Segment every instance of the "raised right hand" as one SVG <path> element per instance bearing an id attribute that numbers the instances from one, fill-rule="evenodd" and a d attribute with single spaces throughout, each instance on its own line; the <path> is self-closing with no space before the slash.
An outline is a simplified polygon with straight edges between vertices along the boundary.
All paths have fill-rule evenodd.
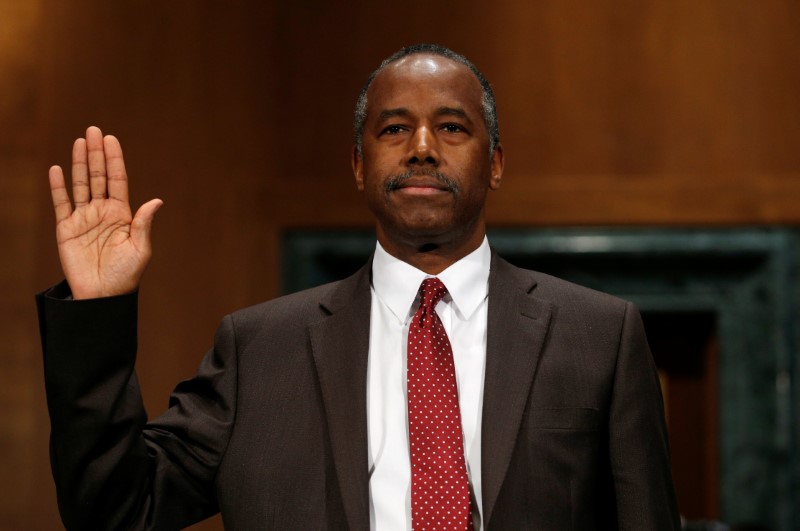
<path id="1" fill-rule="evenodd" d="M 75 141 L 72 154 L 72 191 L 74 207 L 69 198 L 62 169 L 58 165 L 50 168 L 49 179 L 56 220 L 56 231 L 59 255 L 63 271 L 75 299 L 103 297 L 129 293 L 137 288 L 151 255 L 150 231 L 155 213 L 163 203 L 159 198 L 143 204 L 132 218 L 128 195 L 128 186 L 121 146 L 114 136 L 104 136 L 98 127 L 88 127 L 86 137 Z"/>

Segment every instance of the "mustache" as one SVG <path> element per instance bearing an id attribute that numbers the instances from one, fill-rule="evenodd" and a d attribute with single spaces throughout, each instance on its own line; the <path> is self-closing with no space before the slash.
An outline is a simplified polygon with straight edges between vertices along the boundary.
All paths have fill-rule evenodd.
<path id="1" fill-rule="evenodd" d="M 433 168 L 426 167 L 422 168 L 410 169 L 400 174 L 390 177 L 385 184 L 385 191 L 390 192 L 399 189 L 403 182 L 414 176 L 427 176 L 435 178 L 442 186 L 455 195 L 459 194 L 459 188 L 457 183 L 446 175 Z"/>

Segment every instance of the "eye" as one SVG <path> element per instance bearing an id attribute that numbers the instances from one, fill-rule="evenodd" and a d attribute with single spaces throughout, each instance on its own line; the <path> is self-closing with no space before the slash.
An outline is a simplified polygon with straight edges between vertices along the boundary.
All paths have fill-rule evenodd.
<path id="1" fill-rule="evenodd" d="M 442 130 L 447 132 L 452 133 L 464 132 L 465 130 L 460 124 L 454 123 L 446 123 L 441 126 Z"/>
<path id="2" fill-rule="evenodd" d="M 403 127 L 400 125 L 390 125 L 382 130 L 381 134 L 385 134 L 394 135 L 398 134 L 403 131 Z"/>

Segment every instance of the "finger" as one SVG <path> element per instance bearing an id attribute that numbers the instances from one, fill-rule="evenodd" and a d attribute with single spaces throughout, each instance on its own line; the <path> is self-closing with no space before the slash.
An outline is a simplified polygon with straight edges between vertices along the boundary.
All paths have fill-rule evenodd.
<path id="1" fill-rule="evenodd" d="M 72 208 L 68 194 L 62 169 L 58 166 L 52 166 L 49 171 L 49 181 L 52 199 L 57 224 L 70 216 L 72 212 Z"/>
<path id="2" fill-rule="evenodd" d="M 93 126 L 87 129 L 86 136 L 86 143 L 88 162 L 88 168 L 91 196 L 92 199 L 102 199 L 106 197 L 107 186 L 106 179 L 106 162 L 103 144 L 103 138 L 101 130 Z"/>
<path id="3" fill-rule="evenodd" d="M 87 159 L 86 143 L 85 139 L 81 138 L 74 142 L 72 154 L 72 179 L 73 197 L 76 207 L 82 206 L 88 203 L 90 195 Z"/>
<path id="4" fill-rule="evenodd" d="M 128 196 L 128 183 L 121 146 L 116 137 L 109 135 L 104 137 L 103 142 L 105 154 L 105 161 L 107 172 L 107 181 L 108 195 L 110 199 L 115 199 L 127 203 L 129 199 Z"/>
<path id="5" fill-rule="evenodd" d="M 150 241 L 152 222 L 156 213 L 164 203 L 161 199 L 153 199 L 141 206 L 137 211 L 132 221 L 131 228 L 131 237 L 136 247 L 149 254 L 151 248 Z"/>

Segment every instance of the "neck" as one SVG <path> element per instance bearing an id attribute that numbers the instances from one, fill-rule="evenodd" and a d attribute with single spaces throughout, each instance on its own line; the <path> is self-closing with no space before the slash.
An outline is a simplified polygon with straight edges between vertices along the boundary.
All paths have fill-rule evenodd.
<path id="1" fill-rule="evenodd" d="M 395 257 L 430 275 L 437 275 L 459 260 L 476 250 L 483 242 L 485 231 L 480 231 L 467 241 L 463 242 L 453 242 L 437 243 L 428 241 L 424 243 L 400 242 L 386 237 L 378 230 L 378 240 L 386 252 Z"/>

